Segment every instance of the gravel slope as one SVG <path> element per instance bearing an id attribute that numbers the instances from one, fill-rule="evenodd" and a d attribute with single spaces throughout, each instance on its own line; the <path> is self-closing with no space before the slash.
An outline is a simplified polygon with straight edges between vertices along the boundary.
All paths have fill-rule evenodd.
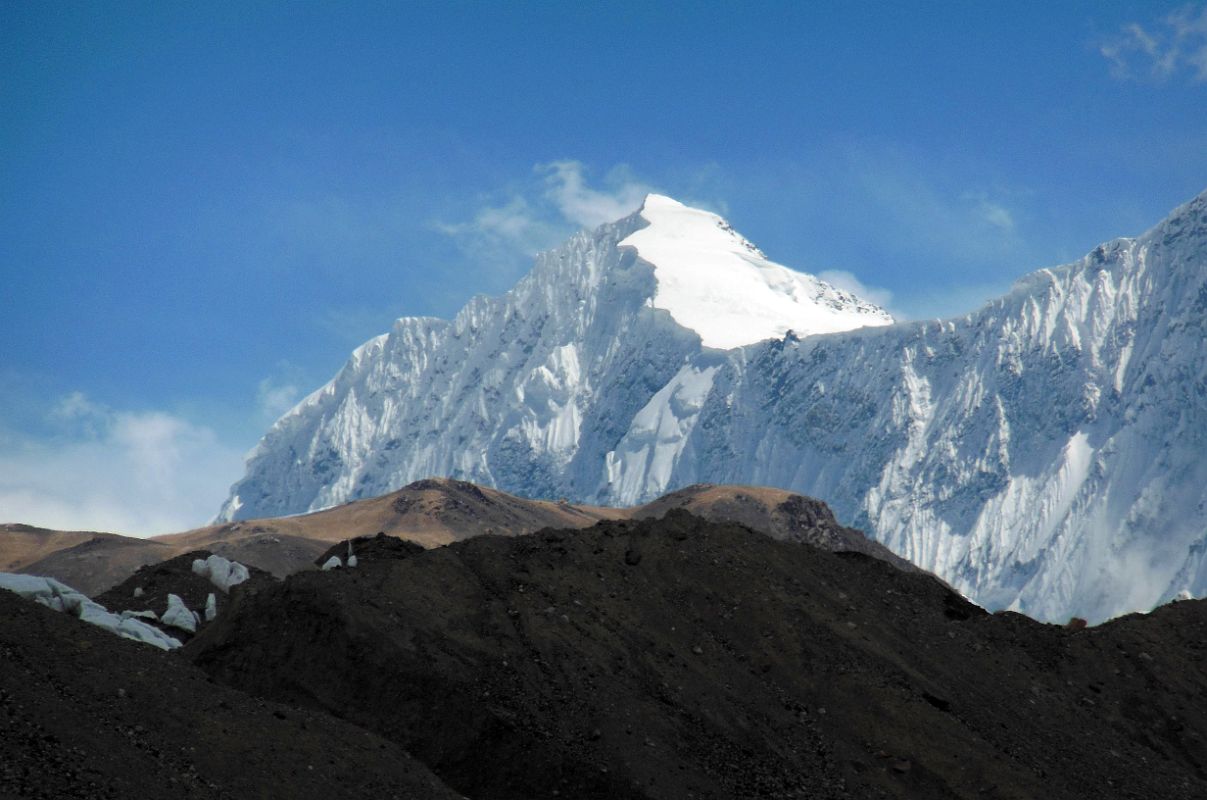
<path id="1" fill-rule="evenodd" d="M 392 559 L 364 558 L 357 570 L 299 573 L 277 586 L 235 596 L 226 612 L 187 646 L 184 653 L 218 680 L 268 698 L 333 711 L 402 745 L 459 791 L 476 800 L 552 798 L 1122 798 L 1207 797 L 1207 675 L 1203 663 L 1207 605 L 1193 600 L 1091 629 L 1068 630 L 1009 614 L 987 615 L 929 576 L 904 572 L 861 554 L 835 554 L 674 512 L 663 521 L 611 521 L 580 531 L 546 531 L 522 538 L 482 537 Z"/>
<path id="2" fill-rule="evenodd" d="M 323 713 L 259 700 L 216 684 L 182 658 L 123 638 L 0 590 L 0 797 L 34 800 L 157 798 L 220 798 L 230 800 L 257 798 L 422 798 L 459 798 L 397 745 Z"/>

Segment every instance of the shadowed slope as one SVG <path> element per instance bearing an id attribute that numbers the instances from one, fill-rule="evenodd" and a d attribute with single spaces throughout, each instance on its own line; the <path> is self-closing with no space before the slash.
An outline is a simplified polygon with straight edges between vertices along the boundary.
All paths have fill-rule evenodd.
<path id="1" fill-rule="evenodd" d="M 203 673 L 174 655 L 122 639 L 103 630 L 0 590 L 0 796 L 36 800 L 66 798 L 174 798 L 179 799 L 284 797 L 319 800 L 330 798 L 458 798 L 395 744 L 324 714 L 267 703 L 210 682 Z"/>
<path id="2" fill-rule="evenodd" d="M 519 539 L 486 536 L 390 560 L 366 560 L 355 570 L 301 573 L 256 594 L 238 593 L 227 611 L 184 651 L 218 680 L 273 699 L 335 710 L 405 746 L 457 790 L 476 800 L 549 798 L 1142 797 L 1204 797 L 1207 674 L 1201 669 L 1207 605 L 1192 601 L 1090 630 L 1068 631 L 1011 614 L 990 616 L 926 575 L 902 572 L 858 553 L 834 554 L 674 512 L 663 521 L 608 521 L 583 531 L 545 531 Z"/>

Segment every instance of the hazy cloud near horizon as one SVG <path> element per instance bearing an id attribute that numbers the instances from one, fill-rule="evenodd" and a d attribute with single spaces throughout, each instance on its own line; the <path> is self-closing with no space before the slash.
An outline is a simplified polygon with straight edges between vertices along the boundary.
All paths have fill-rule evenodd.
<path id="1" fill-rule="evenodd" d="M 49 440 L 0 432 L 0 522 L 18 522 L 55 529 L 108 531 L 140 537 L 184 530 L 204 524 L 215 515 L 231 483 L 241 474 L 242 452 L 220 442 L 212 430 L 163 411 L 120 411 L 94 403 L 77 391 L 62 398 L 47 416 L 58 432 Z"/>

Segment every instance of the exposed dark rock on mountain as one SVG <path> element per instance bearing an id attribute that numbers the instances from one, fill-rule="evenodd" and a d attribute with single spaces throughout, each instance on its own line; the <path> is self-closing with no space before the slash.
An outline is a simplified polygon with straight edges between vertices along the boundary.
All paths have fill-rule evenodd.
<path id="1" fill-rule="evenodd" d="M 1207 797 L 1207 670 L 1204 663 L 1207 605 L 1192 600 L 1084 630 L 1044 625 L 1015 614 L 989 615 L 929 576 L 903 572 L 859 553 L 834 554 L 674 511 L 663 520 L 611 521 L 580 531 L 547 531 L 521 538 L 485 536 L 395 560 L 365 559 L 357 569 L 302 573 L 254 593 L 237 593 L 224 613 L 183 651 L 218 681 L 267 698 L 327 710 L 391 739 L 418 757 L 452 787 L 475 800 L 550 798 L 838 798 L 842 797 L 983 798 Z"/>
<path id="2" fill-rule="evenodd" d="M 885 561 L 907 571 L 922 571 L 857 529 L 840 524 L 828 506 L 820 500 L 774 488 L 705 484 L 693 484 L 632 510 L 632 517 L 640 519 L 661 517 L 674 508 L 684 509 L 701 518 L 716 522 L 733 522 L 782 540 L 808 544 L 832 552 L 859 552 Z"/>

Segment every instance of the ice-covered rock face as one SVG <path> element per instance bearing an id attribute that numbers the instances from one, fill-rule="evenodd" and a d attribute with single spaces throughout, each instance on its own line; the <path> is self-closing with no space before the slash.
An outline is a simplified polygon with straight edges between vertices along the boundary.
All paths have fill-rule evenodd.
<path id="1" fill-rule="evenodd" d="M 865 326 L 892 324 L 892 318 L 886 311 L 810 275 L 797 272 L 767 260 L 761 251 L 731 228 L 720 216 L 687 206 L 667 197 L 649 194 L 638 215 L 650 224 L 623 239 L 620 245 L 634 247 L 640 258 L 653 265 L 656 285 L 652 306 L 667 310 L 678 323 L 698 333 L 705 347 L 728 349 L 783 336 L 790 330 L 800 335 L 843 331 Z"/>
<path id="2" fill-rule="evenodd" d="M 990 609 L 1010 607 L 1052 622 L 1079 616 L 1095 621 L 1132 610 L 1145 610 L 1186 590 L 1199 597 L 1207 591 L 1207 299 L 1207 198 L 1205 193 L 1142 237 L 1105 243 L 1076 264 L 1034 273 L 1020 281 L 1010 294 L 961 319 L 758 344 L 727 356 L 719 369 L 714 359 L 695 358 L 635 416 L 630 429 L 608 456 L 604 499 L 619 504 L 646 501 L 671 488 L 697 482 L 770 484 L 826 499 L 841 520 L 864 529 L 898 553 L 935 572 Z"/>
<path id="3" fill-rule="evenodd" d="M 400 318 L 391 331 L 360 346 L 338 375 L 278 421 L 248 458 L 247 476 L 236 485 L 219 518 L 229 520 L 303 512 L 385 493 L 423 477 L 444 476 L 479 482 L 527 496 L 584 498 L 599 490 L 604 461 L 640 409 L 703 347 L 730 347 L 795 330 L 799 335 L 889 322 L 887 313 L 817 280 L 768 262 L 718 217 L 651 194 L 641 210 L 617 222 L 575 235 L 563 247 L 538 255 L 533 271 L 501 298 L 475 297 L 451 322 L 427 318 Z"/>

